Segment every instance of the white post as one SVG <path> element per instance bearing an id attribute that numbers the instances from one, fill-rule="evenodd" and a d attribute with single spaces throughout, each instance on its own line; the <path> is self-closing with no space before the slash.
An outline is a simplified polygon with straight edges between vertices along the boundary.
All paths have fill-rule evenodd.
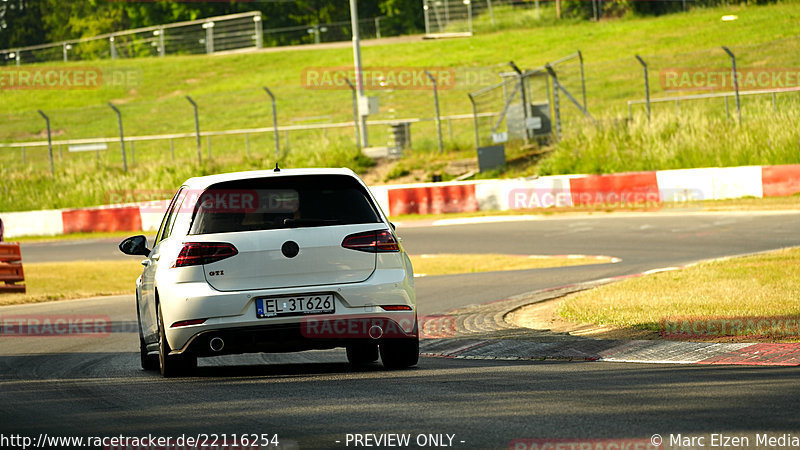
<path id="1" fill-rule="evenodd" d="M 352 34 L 355 74 L 355 83 L 359 99 L 359 114 L 361 121 L 360 129 L 361 135 L 362 148 L 369 147 L 368 139 L 367 120 L 368 111 L 364 111 L 362 108 L 364 102 L 361 99 L 365 96 L 364 91 L 360 46 L 358 18 L 357 5 L 357 0 L 349 0 L 351 19 Z"/>

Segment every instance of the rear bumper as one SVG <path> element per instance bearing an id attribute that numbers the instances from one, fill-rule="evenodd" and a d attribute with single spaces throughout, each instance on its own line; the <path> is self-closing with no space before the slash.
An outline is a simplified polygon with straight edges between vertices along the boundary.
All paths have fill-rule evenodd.
<path id="1" fill-rule="evenodd" d="M 243 349 L 256 348 L 239 352 L 258 351 L 289 351 L 293 348 L 298 349 L 328 348 L 340 346 L 337 342 L 348 342 L 353 339 L 370 338 L 365 332 L 373 325 L 368 321 L 384 321 L 383 325 L 378 323 L 387 335 L 410 336 L 416 333 L 416 302 L 412 279 L 397 271 L 377 271 L 370 279 L 361 283 L 255 291 L 225 292 L 216 291 L 206 283 L 184 283 L 173 285 L 172 289 L 159 290 L 167 340 L 176 353 L 185 352 L 197 340 L 214 333 L 229 332 L 246 336 L 238 340 L 247 341 L 248 330 L 257 330 L 254 340 L 260 342 L 254 346 L 241 344 Z M 332 314 L 262 318 L 256 317 L 256 299 L 310 294 L 332 294 L 336 310 Z M 196 319 L 206 319 L 202 324 L 179 327 L 171 327 L 177 322 Z M 404 311 L 386 311 L 380 306 L 405 305 L 411 309 Z M 332 345 L 322 341 L 330 341 L 338 344 Z M 298 332 L 292 334 L 287 331 L 293 329 Z M 266 330 L 266 337 L 259 336 Z M 273 343 L 266 346 L 266 340 Z"/>
<path id="2" fill-rule="evenodd" d="M 202 357 L 259 352 L 274 353 L 333 348 L 362 343 L 380 344 L 388 340 L 418 338 L 417 318 L 413 316 L 413 325 L 410 331 L 403 330 L 407 326 L 393 319 L 381 317 L 318 318 L 313 321 L 306 321 L 299 323 L 228 328 L 206 330 L 193 335 L 182 349 L 172 352 L 176 354 L 187 352 Z M 215 349 L 210 346 L 213 339 L 217 345 Z"/>

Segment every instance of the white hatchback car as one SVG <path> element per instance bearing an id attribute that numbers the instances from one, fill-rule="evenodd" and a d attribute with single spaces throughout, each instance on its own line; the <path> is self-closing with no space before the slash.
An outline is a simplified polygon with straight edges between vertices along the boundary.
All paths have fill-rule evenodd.
<path id="1" fill-rule="evenodd" d="M 412 265 L 393 228 L 364 183 L 349 169 L 281 169 L 245 172 L 191 178 L 178 190 L 169 205 L 150 251 L 145 236 L 128 237 L 119 246 L 122 253 L 145 256 L 143 272 L 135 284 L 142 368 L 159 369 L 165 377 L 186 373 L 196 367 L 198 357 L 255 352 L 282 352 L 346 347 L 348 360 L 353 364 L 376 362 L 379 355 L 386 368 L 404 368 L 417 364 L 419 353 L 418 329 Z"/>

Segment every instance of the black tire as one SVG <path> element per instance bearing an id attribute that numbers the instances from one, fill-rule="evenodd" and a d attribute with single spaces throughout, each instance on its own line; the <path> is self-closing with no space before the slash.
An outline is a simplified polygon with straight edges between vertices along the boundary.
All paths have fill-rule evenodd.
<path id="1" fill-rule="evenodd" d="M 140 347 L 140 362 L 142 370 L 151 371 L 159 370 L 159 359 L 157 355 L 149 355 L 148 353 L 146 344 L 143 338 L 138 300 L 138 294 L 136 306 L 137 310 L 137 318 Z"/>
<path id="2" fill-rule="evenodd" d="M 379 357 L 378 344 L 360 343 L 346 346 L 347 359 L 351 365 L 360 365 L 372 363 L 377 361 Z"/>
<path id="3" fill-rule="evenodd" d="M 149 355 L 147 349 L 146 345 L 143 339 L 140 334 L 140 358 L 142 370 L 151 371 L 159 370 L 159 359 L 157 355 Z"/>
<path id="4" fill-rule="evenodd" d="M 179 355 L 170 355 L 171 349 L 166 339 L 165 330 L 160 304 L 157 308 L 159 332 L 159 366 L 160 372 L 163 377 L 172 377 L 190 374 L 196 368 L 197 362 L 196 356 L 187 354 Z"/>
<path id="5" fill-rule="evenodd" d="M 386 339 L 380 346 L 380 354 L 384 367 L 388 369 L 401 369 L 413 366 L 417 364 L 419 359 L 419 341 L 417 337 L 405 339 Z"/>

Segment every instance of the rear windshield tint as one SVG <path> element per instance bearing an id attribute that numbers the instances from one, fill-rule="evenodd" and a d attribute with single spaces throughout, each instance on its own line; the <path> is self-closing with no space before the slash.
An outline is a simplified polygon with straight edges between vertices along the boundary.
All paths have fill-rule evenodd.
<path id="1" fill-rule="evenodd" d="M 374 223 L 381 223 L 380 217 L 366 192 L 365 188 L 352 177 L 340 175 L 309 175 L 239 180 L 212 185 L 199 196 L 194 212 L 190 234 L 203 234 L 323 226 Z"/>

